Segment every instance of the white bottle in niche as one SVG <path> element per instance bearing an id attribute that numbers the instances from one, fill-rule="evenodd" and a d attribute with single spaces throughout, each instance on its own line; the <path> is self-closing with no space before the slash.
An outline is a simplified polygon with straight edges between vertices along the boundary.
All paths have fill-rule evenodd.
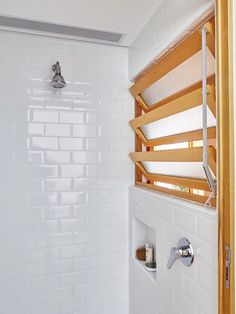
<path id="1" fill-rule="evenodd" d="M 152 246 L 150 246 L 147 242 L 145 246 L 146 253 L 145 258 L 147 263 L 149 263 L 153 261 L 154 255 L 154 250 Z"/>

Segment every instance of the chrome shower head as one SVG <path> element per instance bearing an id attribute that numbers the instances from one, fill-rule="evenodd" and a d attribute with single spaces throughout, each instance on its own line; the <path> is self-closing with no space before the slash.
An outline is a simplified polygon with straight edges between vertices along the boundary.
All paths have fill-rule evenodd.
<path id="1" fill-rule="evenodd" d="M 66 83 L 62 75 L 61 74 L 61 68 L 59 62 L 57 61 L 52 67 L 52 71 L 56 73 L 55 74 L 51 82 L 51 85 L 55 88 L 62 88 L 66 86 Z"/>

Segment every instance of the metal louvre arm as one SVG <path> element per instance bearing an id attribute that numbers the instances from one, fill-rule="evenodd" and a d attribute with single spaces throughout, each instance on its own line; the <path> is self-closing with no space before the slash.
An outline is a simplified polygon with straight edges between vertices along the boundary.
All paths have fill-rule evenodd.
<path id="1" fill-rule="evenodd" d="M 207 138 L 208 140 L 207 131 L 207 61 L 206 57 L 207 43 L 207 38 L 208 28 L 204 26 L 203 25 L 202 32 L 202 104 L 203 108 L 202 113 L 203 137 L 203 169 L 204 169 L 211 193 L 205 204 L 207 206 L 211 204 L 211 200 L 216 194 L 216 185 L 214 181 L 209 167 L 208 160 L 208 153 Z"/>

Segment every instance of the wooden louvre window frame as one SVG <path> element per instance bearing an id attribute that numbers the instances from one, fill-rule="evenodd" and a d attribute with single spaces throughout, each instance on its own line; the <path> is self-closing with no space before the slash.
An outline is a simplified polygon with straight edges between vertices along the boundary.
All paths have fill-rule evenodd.
<path id="1" fill-rule="evenodd" d="M 142 132 L 140 128 L 143 126 L 162 119 L 166 118 L 170 116 L 187 110 L 201 105 L 202 101 L 202 90 L 198 83 L 193 86 L 185 90 L 185 94 L 183 91 L 179 92 L 177 96 L 170 101 L 167 101 L 160 106 L 154 108 L 150 111 L 130 121 L 131 126 L 145 146 L 150 147 L 159 145 L 176 143 L 185 141 L 190 142 L 200 140 L 202 139 L 202 129 L 192 131 L 179 134 L 170 135 L 165 137 L 148 140 Z M 208 93 L 207 97 L 208 105 L 215 118 L 216 116 L 215 87 L 213 81 L 213 77 L 210 77 L 211 84 L 208 84 Z M 216 127 L 208 128 L 208 139 L 216 138 Z"/>
<path id="2" fill-rule="evenodd" d="M 233 0 L 216 0 L 216 36 L 217 84 L 216 92 L 218 117 L 217 137 L 218 173 L 218 202 L 217 200 L 219 222 L 218 251 L 218 283 L 219 299 L 218 314 L 235 314 L 235 174 L 234 170 L 235 164 L 234 139 L 235 135 L 234 110 L 234 87 L 233 44 L 234 44 L 233 37 Z M 226 270 L 226 257 L 228 260 L 228 266 L 229 274 Z M 229 250 L 227 254 L 226 247 Z M 228 279 L 228 285 L 225 284 Z"/>
<path id="3" fill-rule="evenodd" d="M 234 143 L 234 134 L 235 130 L 234 117 L 234 110 L 233 49 L 233 0 L 216 0 L 216 16 L 215 20 L 216 28 L 216 53 L 214 49 L 214 28 L 211 19 L 207 39 L 209 48 L 212 54 L 216 56 L 216 86 L 217 127 L 208 131 L 208 138 L 214 138 L 217 132 L 216 144 L 217 142 L 217 204 L 219 221 L 218 234 L 218 314 L 235 314 L 235 198 L 235 177 L 234 167 L 235 162 Z M 199 33 L 195 33 L 184 43 L 179 43 L 173 48 L 173 52 L 164 55 L 157 63 L 141 76 L 137 80 L 131 88 L 131 92 L 135 99 L 135 118 L 141 116 L 143 112 L 148 112 L 161 106 L 161 102 L 151 107 L 146 105 L 141 96 L 142 91 L 170 71 L 192 55 L 200 50 Z M 155 179 L 136 164 L 135 179 L 136 185 L 175 196 L 203 203 L 205 202 L 205 196 L 195 195 L 181 192 L 152 184 Z M 200 140 L 202 137 L 200 129 L 193 134 L 183 134 L 175 135 L 161 139 L 156 139 L 152 142 L 146 143 L 146 150 L 152 150 L 155 145 L 157 145 L 182 142 L 182 138 L 188 142 L 190 148 L 192 148 L 191 141 Z M 187 178 L 187 183 L 183 182 L 184 178 L 165 176 L 161 174 L 160 181 L 169 183 L 170 178 L 174 184 L 190 184 L 195 188 L 194 184 L 206 184 L 205 181 Z M 141 152 L 144 145 L 136 131 L 135 136 L 135 152 Z M 171 59 L 175 52 L 180 53 L 180 58 Z M 226 272 L 226 257 L 229 262 L 229 273 Z M 197 39 L 191 48 L 191 38 L 194 42 L 194 38 Z M 168 102 L 174 99 L 171 95 Z M 160 64 L 161 71 L 157 70 Z M 142 181 L 145 175 L 146 182 Z M 229 250 L 227 255 L 226 246 Z M 228 279 L 228 285 L 225 284 Z M 209 132 L 213 132 L 212 136 Z"/>
<path id="4" fill-rule="evenodd" d="M 202 41 L 201 28 L 204 24 L 208 31 L 207 36 L 207 46 L 214 58 L 215 56 L 215 30 L 214 18 L 210 17 L 200 25 L 186 38 L 177 44 L 173 50 L 159 60 L 142 76 L 131 86 L 130 91 L 135 100 L 135 119 L 131 120 L 130 124 L 135 133 L 135 152 L 129 155 L 134 162 L 136 171 L 135 180 L 136 185 L 180 197 L 197 202 L 204 203 L 207 201 L 209 194 L 209 187 L 206 179 L 202 179 L 167 175 L 160 174 L 148 173 L 143 164 L 144 161 L 181 162 L 202 162 L 202 147 L 191 147 L 184 149 L 172 149 L 170 155 L 170 150 L 162 151 L 155 151 L 155 146 L 188 142 L 201 141 L 203 137 L 202 129 L 151 139 L 147 139 L 145 135 L 142 131 L 142 127 L 149 124 L 199 106 L 202 104 L 202 82 L 200 81 L 169 96 L 149 106 L 142 97 L 142 92 L 171 71 L 198 52 L 202 49 Z M 212 75 L 207 78 L 207 104 L 214 117 L 216 117 L 215 75 Z M 216 151 L 214 147 L 208 147 L 208 163 L 212 172 L 216 177 Z M 189 189 L 188 192 L 167 188 L 164 186 L 158 186 L 157 182 L 183 187 Z M 216 127 L 208 127 L 208 140 L 216 139 Z M 198 195 L 193 193 L 193 189 L 204 191 L 204 195 Z M 216 198 L 214 197 L 211 203 L 212 206 L 216 206 Z"/>

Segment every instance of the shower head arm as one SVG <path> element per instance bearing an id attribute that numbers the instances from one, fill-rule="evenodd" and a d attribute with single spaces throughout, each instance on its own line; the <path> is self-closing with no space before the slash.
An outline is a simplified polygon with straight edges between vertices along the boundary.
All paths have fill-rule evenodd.
<path id="1" fill-rule="evenodd" d="M 56 65 L 55 63 L 52 67 L 52 71 L 56 73 L 57 74 L 61 74 L 61 69 L 60 64 L 57 60 Z"/>

